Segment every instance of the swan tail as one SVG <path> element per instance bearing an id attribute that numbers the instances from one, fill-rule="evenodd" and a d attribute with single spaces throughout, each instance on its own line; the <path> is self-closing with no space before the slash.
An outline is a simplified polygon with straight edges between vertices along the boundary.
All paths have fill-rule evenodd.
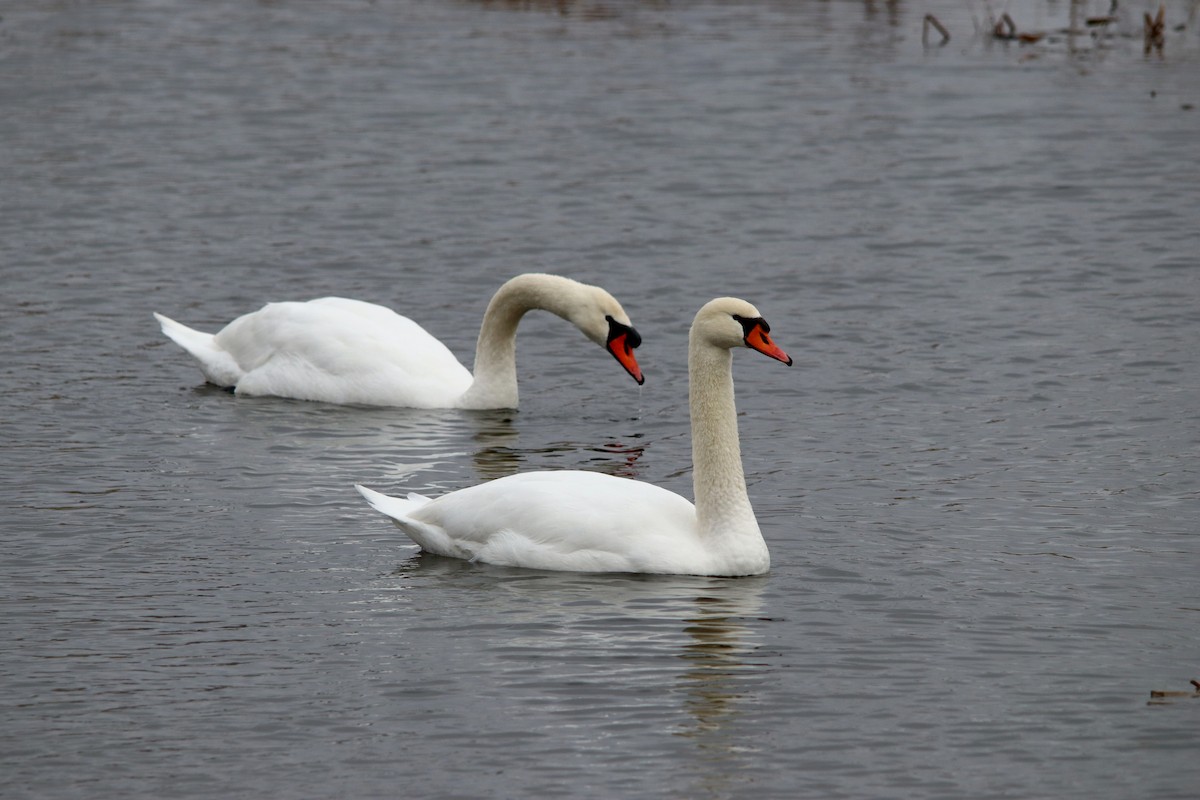
<path id="1" fill-rule="evenodd" d="M 154 318 L 159 322 L 162 332 L 200 362 L 201 370 L 209 382 L 222 387 L 231 387 L 236 385 L 244 373 L 229 353 L 216 346 L 214 335 L 195 330 L 154 311 Z"/>
<path id="2" fill-rule="evenodd" d="M 429 498 L 419 494 L 411 493 L 405 498 L 393 497 L 370 489 L 364 486 L 356 484 L 355 487 L 373 508 L 396 521 L 404 521 L 413 511 L 429 502 Z"/>
<path id="3" fill-rule="evenodd" d="M 415 493 L 408 494 L 406 498 L 392 497 L 356 484 L 355 487 L 373 508 L 386 516 L 423 550 L 439 555 L 469 559 L 474 555 L 471 550 L 455 542 L 437 525 L 413 519 L 410 515 L 431 501 L 428 497 Z"/>

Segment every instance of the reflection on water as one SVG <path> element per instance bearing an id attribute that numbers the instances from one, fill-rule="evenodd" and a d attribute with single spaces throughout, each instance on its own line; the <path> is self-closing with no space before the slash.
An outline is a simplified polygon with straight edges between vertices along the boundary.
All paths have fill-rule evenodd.
<path id="1" fill-rule="evenodd" d="M 611 19 L 619 15 L 621 6 L 601 0 L 470 0 L 487 8 L 515 11 L 531 11 L 546 12 L 588 20 L 604 20 Z M 660 8 L 668 4 L 661 0 L 642 0 L 641 4 L 651 8 Z"/>
<path id="2" fill-rule="evenodd" d="M 392 492 L 438 493 L 532 469 L 553 468 L 580 468 L 636 478 L 636 463 L 644 451 L 641 445 L 562 440 L 525 447 L 522 440 L 538 441 L 539 431 L 527 432 L 531 422 L 508 411 L 481 411 L 357 408 L 275 398 L 237 398 L 222 390 L 205 386 L 189 392 L 193 405 L 190 422 L 170 435 L 185 438 L 192 458 L 225 459 L 228 471 L 248 479 L 268 475 L 291 474 L 287 487 L 302 495 L 327 487 L 347 488 L 354 483 L 374 484 Z M 474 466 L 475 477 L 461 471 L 464 459 Z"/>
<path id="3" fill-rule="evenodd" d="M 595 446 L 580 442 L 557 441 L 545 446 L 527 448 L 491 445 L 477 449 L 472 456 L 480 477 L 490 480 L 524 471 L 528 461 L 535 456 L 538 461 L 560 461 L 571 468 L 590 470 L 621 477 L 638 478 L 637 462 L 644 452 L 644 447 L 613 442 Z"/>
<path id="4" fill-rule="evenodd" d="M 702 595 L 695 599 L 698 616 L 689 619 L 685 631 L 694 641 L 683 648 L 681 656 L 690 666 L 681 676 L 681 684 L 686 687 L 689 696 L 688 707 L 698 724 L 683 734 L 697 737 L 720 729 L 722 719 L 730 713 L 738 695 L 732 686 L 735 672 L 748 666 L 746 660 L 758 647 L 749 641 L 745 619 L 757 613 L 761 579 L 753 579 L 746 581 L 730 582 L 742 595 L 731 598 L 729 592 L 718 595 Z"/>
<path id="5" fill-rule="evenodd" d="M 685 708 L 691 720 L 676 734 L 695 742 L 696 778 L 691 796 L 726 796 L 738 777 L 744 777 L 741 756 L 752 751 L 738 734 L 737 722 L 740 703 L 750 699 L 746 679 L 754 673 L 767 670 L 766 664 L 752 660 L 759 647 L 760 635 L 751 623 L 759 613 L 765 578 L 748 578 L 714 583 L 707 592 L 694 598 L 694 616 L 690 617 L 684 630 L 691 639 L 678 655 L 688 666 L 678 677 L 678 685 L 685 699 Z"/>
<path id="6" fill-rule="evenodd" d="M 860 4 L 863 24 L 853 32 L 855 47 L 874 53 L 894 51 L 896 45 L 910 40 L 904 26 L 922 27 L 921 20 L 932 18 L 948 38 L 931 34 L 926 21 L 920 41 L 928 52 L 951 44 L 976 49 L 1008 48 L 1015 61 L 1027 62 L 1057 53 L 1090 61 L 1105 59 L 1113 50 L 1128 49 L 1156 59 L 1187 57 L 1195 48 L 1191 37 L 1199 5 L 1191 0 L 1157 3 L 1151 8 L 1122 7 L 1116 0 L 1071 0 L 1062 4 L 1043 0 L 1014 0 L 998 5 L 968 3 L 930 15 L 931 7 L 894 0 L 866 0 Z M 468 0 L 488 9 L 537 13 L 588 22 L 620 22 L 636 33 L 707 35 L 689 25 L 708 19 L 717 24 L 728 22 L 722 16 L 707 18 L 704 3 L 686 8 L 650 0 L 620 5 L 599 0 Z M 833 16 L 820 5 L 765 1 L 755 4 L 755 10 L 765 15 L 778 15 L 773 23 L 793 26 L 798 34 L 818 38 L 837 36 Z"/>
<path id="7" fill-rule="evenodd" d="M 675 741 L 688 746 L 672 752 L 691 763 L 692 796 L 711 796 L 741 779 L 744 758 L 754 753 L 739 722 L 744 704 L 754 708 L 759 679 L 774 667 L 759 655 L 762 639 L 761 598 L 769 578 L 727 579 L 687 576 L 597 575 L 547 572 L 480 565 L 421 553 L 401 563 L 392 574 L 388 590 L 376 596 L 378 611 L 387 614 L 398 600 L 396 589 L 401 589 L 415 607 L 421 604 L 412 598 L 427 590 L 458 597 L 466 613 L 445 607 L 433 623 L 440 635 L 455 637 L 467 632 L 486 653 L 475 666 L 500 682 L 492 689 L 505 696 L 529 698 L 521 713 L 540 712 L 549 718 L 540 722 L 558 735 L 584 738 L 576 746 L 589 747 L 607 740 L 615 708 L 628 708 L 633 715 L 657 708 L 656 716 L 674 718 Z"/>
<path id="8" fill-rule="evenodd" d="M 325 474 L 333 465 L 358 462 L 374 463 L 376 468 L 384 468 L 389 479 L 395 480 L 459 460 L 465 453 L 471 419 L 457 412 L 441 410 L 358 408 L 276 398 L 236 398 L 216 388 L 202 387 L 191 394 L 198 400 L 190 426 L 181 434 L 189 438 L 198 455 L 238 454 L 239 463 L 231 464 L 231 469 L 259 470 L 275 468 Z"/>
<path id="9" fill-rule="evenodd" d="M 638 445 L 627 445 L 620 442 L 610 442 L 595 448 L 590 448 L 591 452 L 603 454 L 600 458 L 594 457 L 590 458 L 587 468 L 622 477 L 636 478 L 639 473 L 635 466 L 644 453 L 645 447 Z M 609 455 L 616 456 L 609 460 Z"/>

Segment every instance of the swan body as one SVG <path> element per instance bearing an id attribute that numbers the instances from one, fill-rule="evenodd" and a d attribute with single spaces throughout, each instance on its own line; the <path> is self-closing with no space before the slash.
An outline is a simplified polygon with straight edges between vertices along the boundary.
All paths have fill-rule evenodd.
<path id="1" fill-rule="evenodd" d="M 643 482 L 591 472 L 567 470 L 520 473 L 446 494 L 434 500 L 416 493 L 397 499 L 358 485 L 360 493 L 428 553 L 506 566 L 585 572 L 623 572 L 733 576 L 760 574 L 768 570 L 771 561 L 748 497 L 741 462 L 733 388 L 731 348 L 745 345 L 790 365 L 792 360 L 771 341 L 767 324 L 750 303 L 733 298 L 719 298 L 705 305 L 696 316 L 689 338 L 689 398 L 693 443 L 693 476 L 695 504 L 672 492 Z"/>
<path id="2" fill-rule="evenodd" d="M 422 408 L 515 408 L 518 404 L 515 346 L 518 322 L 529 309 L 545 309 L 575 324 L 589 338 L 609 350 L 638 383 L 644 382 L 632 350 L 641 342 L 620 304 L 604 289 L 554 275 L 524 274 L 507 281 L 492 297 L 479 331 L 474 373 L 466 369 L 445 345 L 412 320 L 377 304 L 331 296 L 305 302 L 274 302 L 234 320 L 216 334 L 202 333 L 156 313 L 163 332 L 197 359 L 206 380 L 243 396 L 276 396 L 333 403 Z"/>

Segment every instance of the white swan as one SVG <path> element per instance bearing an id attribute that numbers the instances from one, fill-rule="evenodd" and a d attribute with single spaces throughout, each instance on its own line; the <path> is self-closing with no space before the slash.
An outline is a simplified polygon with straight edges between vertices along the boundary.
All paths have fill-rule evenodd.
<path id="1" fill-rule="evenodd" d="M 769 339 L 769 327 L 752 304 L 733 298 L 718 298 L 702 306 L 689 333 L 689 400 L 692 433 L 694 505 L 682 497 L 652 484 L 587 471 L 543 471 L 512 475 L 431 499 L 414 493 L 403 500 L 356 486 L 371 505 L 387 516 L 426 552 L 507 566 L 586 572 L 626 572 L 736 576 L 767 572 L 771 561 L 747 494 L 740 454 L 733 384 L 731 348 L 745 345 L 791 366 L 791 358 Z"/>
<path id="2" fill-rule="evenodd" d="M 208 382 L 233 389 L 240 395 L 268 395 L 341 404 L 427 408 L 517 408 L 518 400 L 515 345 L 518 323 L 527 310 L 545 309 L 573 323 L 590 339 L 606 348 L 640 385 L 644 380 L 632 350 L 642 341 L 618 301 L 602 288 L 554 275 L 526 274 L 509 279 L 493 296 L 484 315 L 477 342 L 474 376 L 456 359 L 449 349 L 415 322 L 382 306 L 333 296 L 305 302 L 272 303 L 234 320 L 215 335 L 199 332 L 155 312 L 164 333 L 196 358 Z"/>

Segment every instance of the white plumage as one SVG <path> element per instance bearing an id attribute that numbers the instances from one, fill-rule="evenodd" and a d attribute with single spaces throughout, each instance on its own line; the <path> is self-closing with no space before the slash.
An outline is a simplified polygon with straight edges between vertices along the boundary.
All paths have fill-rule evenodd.
<path id="1" fill-rule="evenodd" d="M 163 332 L 196 358 L 207 381 L 234 389 L 238 395 L 268 395 L 343 404 L 429 408 L 499 408 L 518 406 L 515 346 L 517 326 L 523 314 L 532 309 L 546 309 L 574 323 L 589 338 L 607 348 L 639 383 L 643 380 L 632 350 L 641 342 L 620 305 L 606 290 L 558 276 L 527 274 L 509 280 L 496 292 L 485 314 L 478 339 L 474 374 L 466 369 L 446 346 L 410 319 L 380 305 L 332 296 L 305 302 L 276 302 L 234 320 L 215 335 L 197 331 L 156 313 Z"/>
<path id="2" fill-rule="evenodd" d="M 769 328 L 752 305 L 736 298 L 719 298 L 705 305 L 695 317 L 690 336 L 689 369 L 695 505 L 667 490 L 642 482 L 585 471 L 548 471 L 517 474 L 467 488 L 433 499 L 411 493 L 405 500 L 357 486 L 370 505 L 387 516 L 426 552 L 505 566 L 587 572 L 626 572 L 736 576 L 763 573 L 771 561 L 747 495 L 739 448 L 731 366 L 731 347 L 748 346 L 790 365 L 792 360 L 769 339 Z"/>

